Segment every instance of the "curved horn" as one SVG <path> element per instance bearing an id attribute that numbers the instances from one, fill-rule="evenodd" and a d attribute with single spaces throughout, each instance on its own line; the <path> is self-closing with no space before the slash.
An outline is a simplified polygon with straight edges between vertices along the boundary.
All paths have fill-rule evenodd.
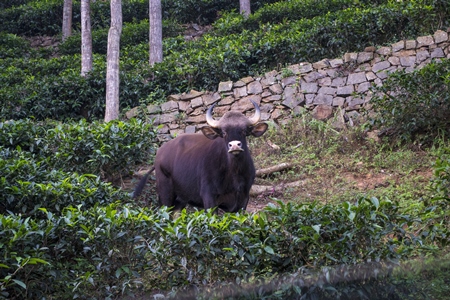
<path id="1" fill-rule="evenodd" d="M 212 112 L 215 105 L 214 103 L 207 111 L 206 116 L 206 120 L 209 125 L 214 128 L 218 128 L 219 124 L 219 121 L 214 120 L 212 116 Z"/>
<path id="2" fill-rule="evenodd" d="M 257 124 L 260 120 L 261 114 L 259 106 L 252 100 L 250 100 L 253 104 L 255 108 L 255 112 L 253 116 L 250 118 L 249 119 L 251 125 L 253 125 Z"/>

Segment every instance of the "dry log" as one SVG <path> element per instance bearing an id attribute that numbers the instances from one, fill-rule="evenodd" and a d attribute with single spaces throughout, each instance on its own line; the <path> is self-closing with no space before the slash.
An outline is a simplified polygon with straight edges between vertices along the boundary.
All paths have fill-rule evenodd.
<path id="1" fill-rule="evenodd" d="M 259 177 L 270 174 L 276 172 L 281 171 L 285 169 L 291 168 L 293 165 L 294 164 L 286 163 L 282 163 L 268 168 L 256 170 L 256 176 Z"/>
<path id="2" fill-rule="evenodd" d="M 278 185 L 276 186 L 254 185 L 251 187 L 250 194 L 251 196 L 255 196 L 268 192 L 278 192 L 291 187 L 297 187 L 305 185 L 306 181 L 304 180 L 300 180 L 298 181 L 292 182 Z"/>

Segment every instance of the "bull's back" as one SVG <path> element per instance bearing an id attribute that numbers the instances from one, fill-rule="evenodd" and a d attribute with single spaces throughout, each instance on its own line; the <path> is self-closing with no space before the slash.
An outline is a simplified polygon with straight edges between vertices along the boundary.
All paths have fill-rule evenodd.
<path id="1" fill-rule="evenodd" d="M 200 178 L 203 174 L 205 162 L 208 158 L 208 149 L 212 142 L 202 134 L 184 134 L 162 145 L 158 150 L 155 161 L 157 182 L 169 181 L 176 194 L 186 202 L 194 202 L 199 200 Z"/>
<path id="2" fill-rule="evenodd" d="M 183 162 L 192 162 L 197 161 L 202 158 L 205 151 L 204 149 L 212 142 L 208 139 L 202 134 L 182 134 L 176 138 L 167 142 L 160 147 L 157 152 L 156 156 L 155 163 L 165 167 L 174 166 Z"/>

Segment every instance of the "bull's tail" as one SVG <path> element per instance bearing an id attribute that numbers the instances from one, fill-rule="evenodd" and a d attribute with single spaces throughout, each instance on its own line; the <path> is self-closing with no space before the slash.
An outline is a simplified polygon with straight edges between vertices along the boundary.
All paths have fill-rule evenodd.
<path id="1" fill-rule="evenodd" d="M 148 173 L 143 177 L 135 188 L 132 198 L 135 198 L 139 196 L 144 188 L 147 182 L 148 178 L 150 175 L 155 169 L 155 167 L 152 167 Z"/>

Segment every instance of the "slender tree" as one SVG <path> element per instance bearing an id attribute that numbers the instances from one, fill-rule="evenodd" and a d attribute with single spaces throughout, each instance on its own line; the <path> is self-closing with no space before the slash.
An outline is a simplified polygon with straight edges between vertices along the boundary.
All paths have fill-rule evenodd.
<path id="1" fill-rule="evenodd" d="M 119 89 L 120 83 L 119 68 L 120 46 L 120 39 L 122 31 L 122 7 L 121 0 L 111 0 L 110 4 L 111 14 L 111 24 L 108 35 L 107 56 L 106 101 L 105 122 L 107 122 L 119 118 Z"/>
<path id="2" fill-rule="evenodd" d="M 239 0 L 240 4 L 240 14 L 244 15 L 247 18 L 251 13 L 250 0 Z"/>
<path id="3" fill-rule="evenodd" d="M 90 0 L 81 0 L 81 75 L 86 77 L 86 74 L 92 70 L 93 55 L 92 52 L 92 34 L 91 29 L 90 6 Z"/>
<path id="4" fill-rule="evenodd" d="M 67 37 L 71 36 L 72 32 L 72 0 L 64 0 L 63 11 L 63 15 L 62 34 L 62 39 L 63 41 L 67 39 Z"/>
<path id="5" fill-rule="evenodd" d="M 154 65 L 156 63 L 162 62 L 163 58 L 162 43 L 162 15 L 161 0 L 149 0 L 149 26 L 150 24 L 149 33 L 149 61 L 150 65 Z"/>

